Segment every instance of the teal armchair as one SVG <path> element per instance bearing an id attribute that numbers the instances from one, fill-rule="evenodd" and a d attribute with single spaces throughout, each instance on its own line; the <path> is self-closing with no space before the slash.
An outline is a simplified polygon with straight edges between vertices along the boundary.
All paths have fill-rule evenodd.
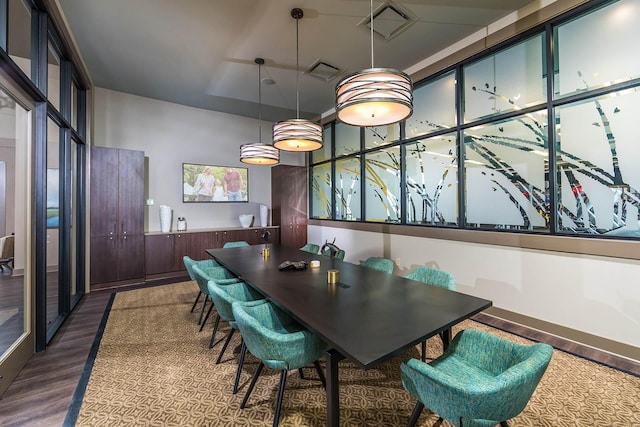
<path id="1" fill-rule="evenodd" d="M 183 262 L 191 280 L 197 280 L 193 272 L 193 265 L 198 265 L 203 271 L 209 268 L 220 267 L 220 266 L 214 259 L 200 260 L 194 260 L 188 256 L 183 256 Z M 200 289 L 191 309 L 191 312 L 193 312 L 198 302 L 201 295 L 204 295 Z"/>
<path id="2" fill-rule="evenodd" d="M 264 298 L 264 296 L 245 283 L 240 281 L 235 283 L 221 285 L 214 280 L 208 281 L 209 294 L 216 307 L 219 318 L 229 323 L 231 327 L 228 333 L 224 344 L 216 360 L 216 364 L 220 363 L 228 345 L 234 333 L 238 329 L 232 309 L 232 303 L 239 301 L 246 302 L 260 300 Z M 209 348 L 213 347 L 217 330 L 215 327 L 210 342 Z"/>
<path id="3" fill-rule="evenodd" d="M 456 289 L 456 284 L 453 275 L 445 271 L 423 266 L 418 266 L 417 268 L 405 276 L 405 278 L 421 282 L 428 285 L 435 286 L 455 291 Z M 439 334 L 445 347 L 446 347 L 451 340 L 452 336 L 451 328 Z M 426 340 L 422 344 L 422 361 L 425 361 L 426 355 Z"/>
<path id="4" fill-rule="evenodd" d="M 310 243 L 307 243 L 307 244 L 300 248 L 300 250 L 314 254 L 318 254 L 319 249 L 320 249 L 319 245 L 314 244 Z"/>
<path id="5" fill-rule="evenodd" d="M 394 263 L 392 260 L 380 257 L 370 257 L 359 265 L 390 274 L 392 274 L 394 269 Z"/>
<path id="6" fill-rule="evenodd" d="M 515 417 L 523 411 L 541 379 L 551 359 L 553 350 L 551 346 L 541 343 L 528 346 L 517 344 L 480 330 L 468 329 L 458 333 L 450 345 L 440 357 L 427 364 L 416 359 L 412 359 L 401 365 L 401 378 L 403 386 L 418 401 L 408 424 L 414 426 L 425 406 L 442 418 L 459 427 L 492 427 L 498 424 L 506 426 L 508 420 Z"/>
<path id="7" fill-rule="evenodd" d="M 213 307 L 213 304 L 210 305 L 206 315 L 203 320 L 204 310 L 207 302 L 210 298 L 207 284 L 209 280 L 214 280 L 222 284 L 229 283 L 233 283 L 239 281 L 233 274 L 223 267 L 218 267 L 202 268 L 197 265 L 192 265 L 191 267 L 195 280 L 198 285 L 200 292 L 205 295 L 201 308 L 197 325 L 200 325 L 200 330 L 201 332 L 205 324 L 208 319 Z"/>
<path id="8" fill-rule="evenodd" d="M 273 426 L 278 426 L 283 395 L 288 371 L 298 369 L 302 373 L 301 368 L 313 363 L 324 387 L 326 388 L 325 378 L 318 361 L 328 349 L 327 344 L 311 332 L 306 329 L 287 314 L 271 303 L 265 301 L 261 304 L 249 305 L 238 302 L 232 305 L 233 312 L 239 329 L 243 337 L 243 343 L 247 350 L 262 361 L 252 379 L 240 408 L 244 408 L 260 374 L 265 366 L 269 368 L 281 371 L 279 389 L 276 404 Z"/>
<path id="9" fill-rule="evenodd" d="M 227 248 L 240 247 L 251 246 L 245 241 L 235 241 L 231 242 L 228 242 L 224 243 L 223 248 Z"/>

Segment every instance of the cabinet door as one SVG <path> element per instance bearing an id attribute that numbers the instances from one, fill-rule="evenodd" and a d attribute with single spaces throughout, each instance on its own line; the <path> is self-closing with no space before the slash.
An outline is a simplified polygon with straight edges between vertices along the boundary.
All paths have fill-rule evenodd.
<path id="1" fill-rule="evenodd" d="M 142 151 L 122 150 L 117 150 L 119 162 L 118 175 L 118 225 L 117 234 L 135 235 L 144 233 L 144 155 Z"/>
<path id="2" fill-rule="evenodd" d="M 174 236 L 170 234 L 163 234 L 159 235 L 153 235 L 145 236 L 145 273 L 148 275 L 163 273 L 174 271 L 174 262 L 175 258 L 174 243 Z"/>
<path id="3" fill-rule="evenodd" d="M 174 262 L 173 271 L 177 271 L 186 270 L 183 259 L 185 255 L 197 260 L 200 255 L 196 255 L 197 249 L 194 244 L 194 240 L 197 244 L 198 237 L 198 233 L 193 234 L 187 233 L 179 233 L 174 235 Z"/>
<path id="4" fill-rule="evenodd" d="M 118 229 L 117 225 L 118 219 L 118 178 L 115 171 L 119 169 L 118 162 L 118 150 L 100 147 L 91 147 L 91 173 L 90 194 L 91 198 L 90 219 L 90 236 L 116 236 Z"/>
<path id="5" fill-rule="evenodd" d="M 206 252 L 207 249 L 213 249 L 219 247 L 217 244 L 217 237 L 215 232 L 204 232 L 200 233 L 194 233 L 192 239 L 191 245 L 192 248 L 193 258 L 198 260 L 209 259 L 211 258 Z"/>
<path id="6" fill-rule="evenodd" d="M 118 280 L 128 280 L 132 279 L 143 278 L 145 272 L 144 239 L 144 235 L 140 234 L 138 235 L 122 235 L 117 237 L 118 251 Z"/>
<path id="7" fill-rule="evenodd" d="M 273 223 L 280 226 L 280 243 L 284 246 L 299 248 L 307 243 L 307 219 L 308 203 L 307 199 L 308 185 L 307 169 L 304 167 L 282 165 L 272 168 L 272 189 Z"/>
<path id="8" fill-rule="evenodd" d="M 116 236 L 99 236 L 90 238 L 90 249 L 91 253 L 90 262 L 90 284 L 110 282 L 118 280 L 118 260 L 117 241 Z"/>
<path id="9" fill-rule="evenodd" d="M 218 232 L 218 241 L 221 247 L 223 247 L 225 243 L 229 242 L 242 241 L 246 241 L 248 234 L 243 230 L 227 230 L 225 231 Z"/>

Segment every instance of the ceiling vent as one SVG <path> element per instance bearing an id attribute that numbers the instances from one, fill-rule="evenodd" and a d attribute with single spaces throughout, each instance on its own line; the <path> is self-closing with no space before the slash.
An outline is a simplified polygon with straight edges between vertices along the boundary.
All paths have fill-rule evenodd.
<path id="1" fill-rule="evenodd" d="M 320 79 L 326 82 L 328 82 L 338 75 L 341 70 L 337 67 L 319 59 L 310 66 L 304 73 Z"/>
<path id="2" fill-rule="evenodd" d="M 409 11 L 392 1 L 387 1 L 377 8 L 373 13 L 373 33 L 386 42 L 390 40 L 412 25 L 417 21 L 417 17 Z M 364 20 L 359 23 L 357 26 L 370 33 L 370 16 L 367 16 Z"/>

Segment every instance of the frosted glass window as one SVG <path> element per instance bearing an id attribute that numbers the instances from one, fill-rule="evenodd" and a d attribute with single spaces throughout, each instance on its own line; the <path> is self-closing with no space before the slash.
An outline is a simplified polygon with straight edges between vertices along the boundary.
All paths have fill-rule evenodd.
<path id="1" fill-rule="evenodd" d="M 359 221 L 361 219 L 360 168 L 360 157 L 352 157 L 336 161 L 335 182 L 335 212 L 337 220 L 355 220 Z"/>
<path id="2" fill-rule="evenodd" d="M 622 0 L 611 5 L 557 27 L 555 31 L 555 52 L 557 72 L 555 82 L 556 97 L 568 95 L 640 77 L 640 57 L 637 53 L 637 45 L 640 38 L 640 3 L 636 0 Z"/>
<path id="3" fill-rule="evenodd" d="M 507 120 L 465 130 L 464 135 L 466 194 L 466 226 L 473 228 L 490 228 L 544 231 L 549 229 L 548 186 L 548 130 L 546 110 L 541 111 Z"/>
<path id="4" fill-rule="evenodd" d="M 453 128 L 457 123 L 456 118 L 455 99 L 456 81 L 454 72 L 451 72 L 414 90 L 414 101 L 413 106 L 414 110 L 412 116 L 407 119 L 405 128 L 406 138 L 411 138 L 427 134 L 439 130 Z"/>
<path id="5" fill-rule="evenodd" d="M 369 153 L 365 155 L 365 209 L 366 215 L 365 220 L 375 222 L 398 222 L 401 217 L 400 173 L 400 151 L 399 147 L 393 147 Z"/>
<path id="6" fill-rule="evenodd" d="M 463 68 L 464 80 L 464 117 L 466 123 L 479 119 L 524 108 L 546 101 L 546 93 L 545 64 L 544 60 L 545 51 L 543 34 L 539 34 L 513 46 Z"/>
<path id="7" fill-rule="evenodd" d="M 640 237 L 640 147 L 638 143 L 638 112 L 640 108 L 640 87 L 556 108 L 557 174 L 559 178 L 558 198 L 559 220 L 558 231 L 582 234 Z"/>
<path id="8" fill-rule="evenodd" d="M 386 126 L 366 127 L 364 129 L 365 145 L 365 149 L 369 149 L 383 146 L 400 139 L 400 127 L 398 123 Z"/>
<path id="9" fill-rule="evenodd" d="M 457 224 L 458 210 L 458 189 L 456 143 L 456 133 L 452 133 L 430 138 L 406 145 L 405 150 L 406 172 L 406 194 L 407 198 L 406 209 L 406 222 L 412 224 L 451 225 Z"/>
<path id="10" fill-rule="evenodd" d="M 360 127 L 352 126 L 337 122 L 335 123 L 335 157 L 352 154 L 360 151 Z"/>
<path id="11" fill-rule="evenodd" d="M 331 152 L 333 143 L 332 138 L 332 128 L 331 123 L 323 127 L 323 147 L 317 150 L 311 152 L 311 163 L 318 163 L 331 158 Z"/>
<path id="12" fill-rule="evenodd" d="M 312 167 L 312 218 L 319 219 L 331 219 L 332 198 L 331 195 L 332 182 L 331 177 L 331 163 L 328 163 Z"/>

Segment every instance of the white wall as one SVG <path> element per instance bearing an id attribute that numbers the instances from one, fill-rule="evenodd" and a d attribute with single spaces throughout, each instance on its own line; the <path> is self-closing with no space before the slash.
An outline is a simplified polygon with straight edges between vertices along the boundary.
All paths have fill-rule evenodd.
<path id="1" fill-rule="evenodd" d="M 332 227 L 308 226 L 308 242 L 322 243 L 336 239 L 336 244 L 346 252 L 345 260 L 356 263 L 370 256 L 383 256 L 393 259 L 400 259 L 400 275 L 406 274 L 418 265 L 426 265 L 451 272 L 456 277 L 457 291 L 492 300 L 496 307 L 640 348 L 640 289 L 637 279 L 640 275 L 640 261 L 524 249 L 358 231 Z"/>
<path id="2" fill-rule="evenodd" d="M 186 217 L 189 229 L 197 229 L 221 227 L 239 227 L 238 214 L 250 213 L 259 218 L 259 203 L 271 207 L 271 176 L 269 167 L 245 165 L 239 161 L 240 144 L 258 142 L 259 120 L 194 108 L 100 88 L 96 88 L 93 145 L 144 151 L 147 158 L 148 191 L 145 197 L 154 200 L 154 205 L 146 208 L 147 214 L 146 231 L 160 231 L 159 206 L 163 204 L 173 208 L 173 219 L 172 230 L 175 230 L 177 217 L 182 216 Z M 249 203 L 182 203 L 182 163 L 196 163 L 226 166 L 243 166 L 249 168 Z M 304 165 L 304 155 L 296 153 L 282 153 L 281 164 Z M 262 127 L 263 142 L 268 142 L 272 124 L 263 122 Z"/>

